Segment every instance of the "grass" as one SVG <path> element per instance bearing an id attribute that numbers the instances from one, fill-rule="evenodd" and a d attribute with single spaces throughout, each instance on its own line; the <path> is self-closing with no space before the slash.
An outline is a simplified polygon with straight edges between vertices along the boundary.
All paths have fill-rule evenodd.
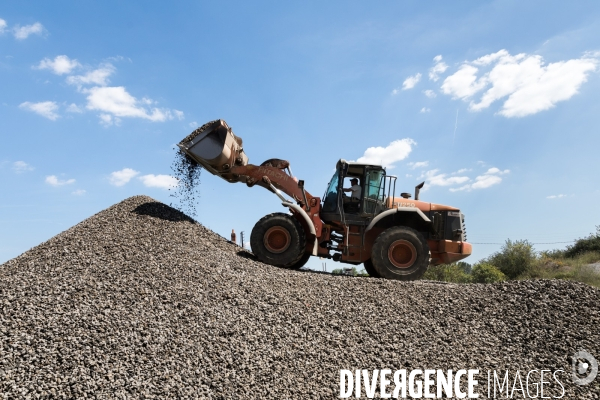
<path id="1" fill-rule="evenodd" d="M 595 251 L 584 253 L 571 258 L 560 255 L 553 257 L 543 253 L 536 259 L 530 269 L 520 276 L 518 279 L 561 279 L 581 282 L 589 284 L 596 287 L 600 287 L 600 274 L 596 268 L 589 266 L 591 264 L 600 262 L 600 252 Z"/>
<path id="2" fill-rule="evenodd" d="M 517 280 L 536 279 L 558 279 L 581 282 L 593 286 L 600 288 L 600 271 L 596 268 L 589 266 L 589 264 L 600 263 L 600 251 L 593 251 L 580 254 L 574 257 L 566 257 L 564 252 L 558 251 L 556 252 L 546 252 L 538 254 L 533 253 L 526 270 L 513 279 Z M 476 283 L 477 281 L 471 269 L 465 268 L 464 263 L 463 265 L 451 264 L 446 264 L 429 267 L 422 279 L 459 283 Z M 482 260 L 475 264 L 473 270 L 477 271 L 477 266 L 484 264 L 489 265 L 489 261 L 493 259 L 499 259 L 497 255 L 488 259 Z M 502 281 L 501 277 L 494 281 Z"/>

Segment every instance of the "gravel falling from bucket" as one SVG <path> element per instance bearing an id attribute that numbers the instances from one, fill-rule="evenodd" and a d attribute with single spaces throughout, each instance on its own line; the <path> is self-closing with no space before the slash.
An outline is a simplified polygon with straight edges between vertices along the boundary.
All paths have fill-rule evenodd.
<path id="1" fill-rule="evenodd" d="M 171 168 L 175 176 L 178 180 L 178 184 L 176 188 L 172 189 L 170 196 L 174 198 L 176 202 L 172 206 L 178 209 L 187 215 L 195 218 L 197 215 L 196 203 L 200 196 L 199 187 L 202 167 L 179 149 L 178 148 L 174 160 L 172 163 Z"/>
<path id="2" fill-rule="evenodd" d="M 200 197 L 200 193 L 199 189 L 202 166 L 195 161 L 178 148 L 174 148 L 176 152 L 175 158 L 171 166 L 174 175 L 178 180 L 180 184 L 170 194 L 176 201 L 170 205 L 192 217 L 197 217 L 196 202 Z M 182 140 L 178 144 L 182 144 L 190 141 L 203 132 L 217 120 L 213 120 L 206 123 L 196 129 Z"/>

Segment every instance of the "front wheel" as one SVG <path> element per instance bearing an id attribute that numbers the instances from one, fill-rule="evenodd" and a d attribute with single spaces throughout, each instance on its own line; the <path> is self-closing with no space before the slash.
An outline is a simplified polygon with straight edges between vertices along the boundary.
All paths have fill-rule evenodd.
<path id="1" fill-rule="evenodd" d="M 297 267 L 305 254 L 306 237 L 303 227 L 295 218 L 290 215 L 282 213 L 274 213 L 261 218 L 255 225 L 251 233 L 250 242 L 252 250 L 259 260 L 268 264 L 287 268 L 292 267 Z"/>
<path id="2" fill-rule="evenodd" d="M 364 261 L 364 263 L 363 264 L 365 269 L 369 276 L 376 278 L 380 277 L 375 268 L 371 259 Z"/>
<path id="3" fill-rule="evenodd" d="M 418 279 L 426 272 L 429 262 L 429 248 L 427 243 L 422 234 L 411 228 L 405 227 L 393 227 L 386 230 L 376 239 L 372 249 L 372 255 L 371 259 L 375 271 L 383 278 L 399 280 L 414 280 Z"/>

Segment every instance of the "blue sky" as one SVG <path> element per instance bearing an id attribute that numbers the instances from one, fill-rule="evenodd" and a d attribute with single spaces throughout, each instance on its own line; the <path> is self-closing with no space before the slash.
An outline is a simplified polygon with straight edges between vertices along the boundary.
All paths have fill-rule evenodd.
<path id="1" fill-rule="evenodd" d="M 310 193 L 321 196 L 339 158 L 382 161 L 398 179 L 398 191 L 413 191 L 416 184 L 425 179 L 423 200 L 460 207 L 466 215 L 469 242 L 502 243 L 507 239 L 528 239 L 534 243 L 565 242 L 590 234 L 600 222 L 600 186 L 598 152 L 600 145 L 600 4 L 596 1 L 560 2 L 525 1 L 385 2 L 336 1 L 332 2 L 131 2 L 78 0 L 52 2 L 4 1 L 0 10 L 0 263 L 10 259 L 97 212 L 132 195 L 145 194 L 170 204 L 169 191 L 173 145 L 202 123 L 217 118 L 225 119 L 242 139 L 250 161 L 257 164 L 272 157 L 287 159 Z M 230 184 L 203 172 L 196 219 L 227 238 L 232 227 L 249 235 L 254 223 L 267 213 L 285 210 L 274 195 L 262 189 Z M 474 262 L 501 248 L 498 244 L 474 244 L 474 254 L 465 261 Z M 538 250 L 561 248 L 567 244 L 535 244 Z M 314 259 L 309 266 L 320 270 L 322 260 Z M 341 266 L 327 260 L 328 269 Z"/>

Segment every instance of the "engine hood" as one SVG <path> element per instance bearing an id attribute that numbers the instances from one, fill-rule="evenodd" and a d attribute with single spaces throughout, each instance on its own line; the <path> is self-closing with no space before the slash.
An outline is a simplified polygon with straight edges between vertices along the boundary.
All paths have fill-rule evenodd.
<path id="1" fill-rule="evenodd" d="M 440 204 L 426 202 L 419 200 L 406 199 L 401 197 L 393 197 L 387 199 L 386 205 L 388 208 L 409 207 L 415 207 L 424 212 L 435 211 L 461 211 L 457 208 Z"/>

